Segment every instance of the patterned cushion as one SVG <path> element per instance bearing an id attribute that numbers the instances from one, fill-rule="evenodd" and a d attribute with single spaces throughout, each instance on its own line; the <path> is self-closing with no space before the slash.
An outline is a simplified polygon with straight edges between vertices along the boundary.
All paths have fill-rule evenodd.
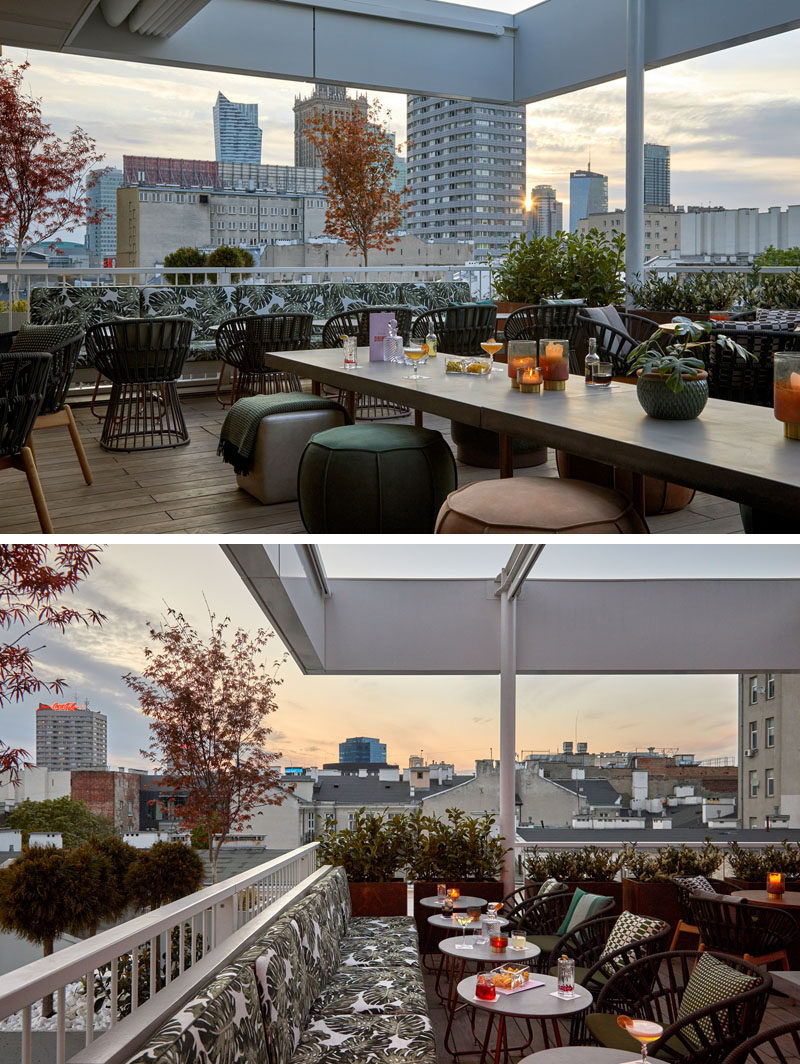
<path id="1" fill-rule="evenodd" d="M 592 918 L 608 901 L 606 896 L 590 894 L 577 887 L 564 919 L 558 929 L 558 934 L 563 935 L 567 934 L 580 924 Z"/>
<path id="2" fill-rule="evenodd" d="M 266 1048 L 255 977 L 250 967 L 236 965 L 222 970 L 208 986 L 186 1004 L 151 1037 L 145 1047 L 131 1058 L 128 1064 L 259 1064 L 263 1064 Z"/>
<path id="3" fill-rule="evenodd" d="M 52 324 L 68 322 L 79 325 L 84 332 L 90 325 L 120 317 L 138 317 L 140 310 L 140 288 L 133 286 L 95 286 L 81 287 L 33 288 L 30 299 L 30 321 L 35 324 Z"/>
<path id="4" fill-rule="evenodd" d="M 354 941 L 347 938 L 341 941 L 341 963 L 343 968 L 386 966 L 405 966 L 419 968 L 419 957 L 416 944 L 411 945 L 387 944 L 375 937 Z"/>
<path id="5" fill-rule="evenodd" d="M 358 917 L 351 920 L 348 934 L 342 944 L 345 949 L 347 943 L 353 943 L 358 940 L 378 939 L 386 945 L 398 946 L 418 945 L 418 939 L 416 927 L 413 917 L 396 916 L 398 917 Z"/>
<path id="6" fill-rule="evenodd" d="M 647 937 L 663 929 L 664 923 L 661 919 L 640 915 L 636 915 L 626 910 L 619 915 L 613 926 L 603 949 L 603 954 L 613 953 L 628 945 Z M 604 966 L 604 970 L 607 975 L 611 975 L 617 968 L 621 967 L 635 959 L 635 954 L 625 954 Z"/>
<path id="7" fill-rule="evenodd" d="M 375 1016 L 353 1015 L 326 1016 L 313 1020 L 303 1035 L 301 1042 L 293 1058 L 292 1064 L 328 1064 L 357 1061 L 361 1064 L 400 1064 L 406 1062 L 417 1064 L 436 1064 L 436 1047 L 430 1021 L 425 1014 L 404 1013 L 395 1015 Z"/>
<path id="8" fill-rule="evenodd" d="M 77 338 L 82 332 L 80 326 L 74 323 L 65 323 L 50 325 L 35 325 L 23 324 L 12 342 L 11 352 L 37 352 L 50 351 L 66 342 Z"/>
<path id="9" fill-rule="evenodd" d="M 560 882 L 555 877 L 548 877 L 540 886 L 537 892 L 537 897 L 544 896 L 552 892 L 561 886 Z"/>
<path id="10" fill-rule="evenodd" d="M 715 889 L 709 881 L 703 875 L 695 875 L 693 876 L 677 876 L 673 877 L 675 883 L 690 892 L 697 891 L 708 893 L 716 893 Z"/>
<path id="11" fill-rule="evenodd" d="M 243 965 L 253 962 L 266 1038 L 266 1053 L 269 1064 L 287 1064 L 298 1043 L 311 1011 L 311 1007 L 315 996 L 302 955 L 300 941 L 295 925 L 284 917 L 271 927 L 263 939 L 248 950 L 238 961 Z"/>
<path id="12" fill-rule="evenodd" d="M 143 287 L 142 292 L 142 317 L 184 316 L 189 318 L 193 325 L 193 339 L 198 340 L 214 340 L 216 326 L 237 313 L 234 298 L 235 290 L 234 286 L 200 285 L 177 286 L 173 287 Z"/>
<path id="13" fill-rule="evenodd" d="M 318 995 L 339 966 L 340 957 L 339 937 L 333 934 L 301 904 L 292 908 L 291 920 L 296 926 L 301 943 L 302 956 L 307 969 L 314 998 Z"/>
<path id="14" fill-rule="evenodd" d="M 708 953 L 704 953 L 697 964 L 684 990 L 677 1016 L 679 1020 L 696 1011 L 708 1008 L 716 1004 L 720 1004 L 756 985 L 758 981 L 756 976 L 746 974 L 735 970 Z M 715 1041 L 714 1027 L 709 1016 L 699 1020 L 697 1025 L 710 1040 Z M 686 1038 L 699 1049 L 702 1045 L 702 1041 L 698 1033 L 689 1026 L 683 1032 Z M 727 1031 L 727 1015 L 723 1013 L 719 1018 L 722 1028 Z"/>
<path id="15" fill-rule="evenodd" d="M 332 869 L 330 876 L 336 894 L 343 918 L 343 924 L 344 932 L 346 932 L 351 920 L 352 911 L 352 907 L 348 881 L 345 871 L 340 865 Z"/>
<path id="16" fill-rule="evenodd" d="M 313 1018 L 329 1015 L 356 1014 L 391 1014 L 408 1012 L 425 1013 L 427 1009 L 425 993 L 420 972 L 405 967 L 378 967 L 368 969 L 360 968 L 340 970 L 314 1003 Z"/>

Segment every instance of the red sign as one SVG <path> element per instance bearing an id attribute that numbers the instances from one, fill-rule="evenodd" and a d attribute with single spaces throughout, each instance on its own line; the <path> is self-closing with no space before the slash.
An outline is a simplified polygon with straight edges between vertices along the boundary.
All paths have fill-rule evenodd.
<path id="1" fill-rule="evenodd" d="M 67 711 L 75 711 L 86 708 L 85 706 L 78 706 L 77 704 L 69 702 L 71 703 L 54 703 L 50 705 L 39 703 L 38 710 Z"/>

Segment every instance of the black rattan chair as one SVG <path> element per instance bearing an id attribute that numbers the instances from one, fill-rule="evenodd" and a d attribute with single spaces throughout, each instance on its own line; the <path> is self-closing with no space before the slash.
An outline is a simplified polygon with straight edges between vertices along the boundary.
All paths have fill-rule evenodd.
<path id="1" fill-rule="evenodd" d="M 546 338 L 562 339 L 569 342 L 571 367 L 572 372 L 576 372 L 576 344 L 579 330 L 578 313 L 582 306 L 578 304 L 536 304 L 517 309 L 510 314 L 506 320 L 503 330 L 504 339 L 508 341 L 521 340 L 536 341 Z"/>
<path id="2" fill-rule="evenodd" d="M 543 895 L 538 895 L 534 887 L 523 887 L 507 895 L 503 900 L 500 914 L 509 921 L 509 929 L 522 931 L 528 934 L 550 934 L 555 932 L 566 914 L 572 895 L 565 884 L 559 884 Z M 559 900 L 551 904 L 545 904 L 551 897 Z"/>
<path id="3" fill-rule="evenodd" d="M 177 317 L 167 318 L 150 317 L 121 319 L 91 325 L 86 334 L 86 350 L 94 366 L 113 383 L 99 444 L 107 450 L 132 451 L 181 446 L 190 442 L 176 387 L 191 342 L 192 324 L 189 319 Z"/>
<path id="4" fill-rule="evenodd" d="M 638 1044 L 618 1028 L 617 1017 L 620 1012 L 661 1024 L 665 1028 L 660 1038 L 648 1047 L 655 1059 L 672 1064 L 720 1064 L 736 1045 L 758 1032 L 772 984 L 771 976 L 751 963 L 715 951 L 713 955 L 731 968 L 754 979 L 752 986 L 723 1000 L 678 1018 L 681 999 L 697 963 L 704 954 L 699 951 L 651 953 L 617 970 L 608 980 L 597 998 L 594 1012 L 586 1017 L 585 1024 L 593 1043 L 621 1051 L 638 1049 Z"/>
<path id="5" fill-rule="evenodd" d="M 66 400 L 84 337 L 84 331 L 77 325 L 57 324 L 53 325 L 27 325 L 18 331 L 0 334 L 0 351 L 22 352 L 49 351 L 53 356 L 50 367 L 48 385 L 42 409 L 34 425 L 34 431 L 63 426 L 67 428 L 86 483 L 91 485 L 93 477 L 71 409 Z"/>
<path id="6" fill-rule="evenodd" d="M 367 346 L 370 342 L 370 315 L 376 313 L 392 313 L 397 321 L 397 335 L 406 338 L 410 336 L 412 321 L 412 307 L 401 306 L 370 306 L 347 311 L 336 315 L 328 319 L 323 327 L 322 338 L 322 348 L 334 348 L 339 347 L 343 335 L 356 337 L 358 346 Z M 377 397 L 358 394 L 356 404 L 355 417 L 360 420 L 373 420 L 403 417 L 409 415 L 409 408 Z M 340 392 L 339 397 L 341 402 L 344 395 Z"/>
<path id="7" fill-rule="evenodd" d="M 246 396 L 303 390 L 297 374 L 273 368 L 269 364 L 269 352 L 274 351 L 292 351 L 310 349 L 313 315 L 290 313 L 246 316 L 229 318 L 219 326 L 216 336 L 217 356 L 234 370 L 230 402 Z M 220 397 L 218 385 L 217 397 L 222 405 L 226 405 Z"/>
<path id="8" fill-rule="evenodd" d="M 415 319 L 412 330 L 413 339 L 423 339 L 432 330 L 436 333 L 439 351 L 456 356 L 479 356 L 484 354 L 480 346 L 481 342 L 488 340 L 494 336 L 496 329 L 497 309 L 494 304 L 464 304 L 453 305 L 424 312 Z"/>
<path id="9" fill-rule="evenodd" d="M 761 1031 L 741 1044 L 725 1058 L 723 1064 L 796 1064 L 800 1059 L 800 1019 Z"/>
<path id="10" fill-rule="evenodd" d="M 756 358 L 745 360 L 734 353 L 714 345 L 702 349 L 702 357 L 708 372 L 709 395 L 714 398 L 773 408 L 773 359 L 776 351 L 800 351 L 800 332 L 787 329 L 772 328 L 756 323 L 722 323 L 710 334 L 713 339 L 718 335 L 730 336 L 749 351 Z"/>
<path id="11" fill-rule="evenodd" d="M 576 319 L 576 328 L 586 335 L 587 340 L 592 338 L 596 340 L 597 353 L 602 361 L 612 362 L 614 376 L 623 377 L 630 375 L 629 356 L 635 346 L 650 338 L 659 326 L 647 317 L 631 312 L 619 312 L 625 331 L 595 319 L 587 311 L 579 309 Z M 581 364 L 574 372 L 584 372 Z"/>
<path id="12" fill-rule="evenodd" d="M 693 922 L 694 916 L 689 903 L 690 898 L 693 893 L 698 891 L 721 895 L 730 894 L 733 888 L 724 881 L 711 878 L 702 877 L 711 889 L 701 888 L 696 885 L 698 877 L 694 876 L 683 877 L 675 876 L 671 878 L 677 890 L 677 900 L 680 917 L 674 931 L 669 950 L 674 950 L 677 946 L 681 934 L 688 934 L 696 936 L 698 940 L 697 945 L 701 946 L 702 942 L 699 929 Z"/>
<path id="13" fill-rule="evenodd" d="M 800 924 L 788 910 L 748 904 L 745 900 L 720 895 L 695 892 L 689 897 L 689 907 L 695 925 L 699 931 L 704 948 L 731 954 L 760 965 L 779 962 L 785 970 L 789 970 L 788 950 L 800 933 Z"/>
<path id="14" fill-rule="evenodd" d="M 54 532 L 29 441 L 36 419 L 46 399 L 52 356 L 49 352 L 0 354 L 0 469 L 14 468 L 25 472 L 42 533 Z"/>

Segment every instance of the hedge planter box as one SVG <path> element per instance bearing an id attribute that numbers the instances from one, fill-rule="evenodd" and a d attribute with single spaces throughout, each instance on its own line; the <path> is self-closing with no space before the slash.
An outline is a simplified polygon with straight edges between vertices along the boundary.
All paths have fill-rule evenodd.
<path id="1" fill-rule="evenodd" d="M 615 912 L 620 912 L 622 908 L 622 882 L 614 880 L 602 880 L 598 881 L 590 880 L 568 880 L 562 881 L 569 891 L 580 889 L 586 893 L 594 894 L 613 898 L 615 902 Z M 531 893 L 535 895 L 542 883 L 526 879 L 524 884 L 533 888 Z"/>
<path id="2" fill-rule="evenodd" d="M 407 914 L 407 886 L 404 880 L 387 882 L 349 882 L 349 889 L 353 916 L 403 916 Z"/>
<path id="3" fill-rule="evenodd" d="M 622 884 L 622 908 L 635 914 L 661 918 L 667 921 L 674 931 L 680 918 L 678 903 L 678 891 L 675 884 L 664 880 L 642 881 L 623 877 Z"/>

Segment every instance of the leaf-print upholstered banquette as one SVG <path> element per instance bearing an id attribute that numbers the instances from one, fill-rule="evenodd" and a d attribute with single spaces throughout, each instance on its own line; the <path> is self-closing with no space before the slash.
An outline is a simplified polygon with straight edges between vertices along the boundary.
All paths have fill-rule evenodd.
<path id="1" fill-rule="evenodd" d="M 215 329 L 227 318 L 249 314 L 312 313 L 315 319 L 323 320 L 348 310 L 368 306 L 408 304 L 416 315 L 424 311 L 471 300 L 467 282 L 430 281 L 395 283 L 242 284 L 238 285 L 39 287 L 32 290 L 30 300 L 31 322 L 35 324 L 78 323 L 84 332 L 90 325 L 120 317 L 177 316 L 187 317 L 193 322 L 193 335 L 189 361 L 216 360 Z"/>
<path id="2" fill-rule="evenodd" d="M 324 874 L 307 895 L 289 907 L 264 934 L 165 1023 L 127 1064 L 406 1064 L 436 1064 L 435 1043 L 427 1010 L 412 918 L 352 918 L 346 876 L 340 867 Z"/>

